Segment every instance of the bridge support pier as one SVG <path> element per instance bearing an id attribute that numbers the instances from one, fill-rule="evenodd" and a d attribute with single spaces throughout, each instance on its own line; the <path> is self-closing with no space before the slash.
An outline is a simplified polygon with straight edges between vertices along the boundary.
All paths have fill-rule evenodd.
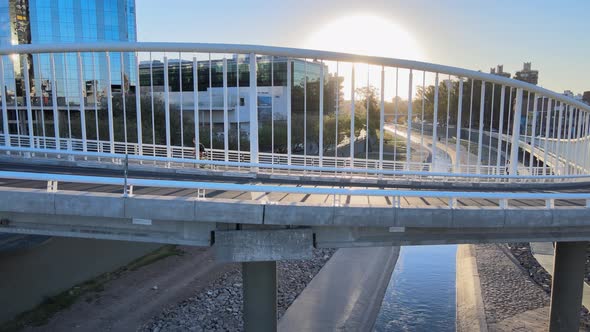
<path id="1" fill-rule="evenodd" d="M 277 278 L 276 261 L 265 261 L 263 262 L 246 262 L 242 263 L 243 294 L 243 313 L 244 329 L 246 332 L 253 331 L 268 332 L 273 332 L 277 331 Z"/>
<path id="2" fill-rule="evenodd" d="M 550 310 L 550 323 L 549 331 L 579 331 L 580 313 L 582 302 L 583 288 L 585 268 L 587 242 L 556 242 L 554 258 L 554 266 Z"/>

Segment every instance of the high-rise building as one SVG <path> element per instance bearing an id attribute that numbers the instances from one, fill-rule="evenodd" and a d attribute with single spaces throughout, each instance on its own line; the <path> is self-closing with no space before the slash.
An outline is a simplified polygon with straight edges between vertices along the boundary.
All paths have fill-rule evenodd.
<path id="1" fill-rule="evenodd" d="M 490 74 L 496 75 L 508 78 L 510 78 L 511 74 L 503 71 L 503 65 L 497 65 L 497 67 L 495 68 L 491 68 L 490 70 Z"/>
<path id="2" fill-rule="evenodd" d="M 29 88 L 33 121 L 33 135 L 42 136 L 53 136 L 53 108 L 58 112 L 60 122 L 70 123 L 71 118 L 79 117 L 80 103 L 96 105 L 107 86 L 107 68 L 104 56 L 84 54 L 79 59 L 74 55 L 37 55 L 3 56 L 4 87 L 0 87 L 0 103 L 7 103 L 8 133 L 24 135 L 29 134 L 26 122 L 26 112 L 22 106 L 26 105 L 26 91 L 25 76 L 29 77 Z M 111 41 L 136 41 L 135 0 L 0 0 L 0 47 L 22 44 L 73 43 Z M 115 91 L 128 81 L 130 86 L 136 81 L 135 61 L 131 54 L 119 54 L 111 54 L 111 86 Z M 45 236 L 12 237 L 7 234 L 3 238 L 9 246 L 0 246 L 0 250 L 31 247 L 48 240 Z M 59 129 L 59 137 L 73 137 L 72 129 L 65 125 Z M 83 92 L 80 94 L 79 61 L 83 63 Z M 126 75 L 120 75 L 122 63 Z M 85 68 L 94 68 L 90 72 Z M 51 81 L 56 82 L 54 88 Z"/>
<path id="3" fill-rule="evenodd" d="M 20 44 L 59 43 L 110 41 L 136 41 L 135 0 L 92 0 L 78 1 L 72 0 L 66 1 L 44 0 L 0 0 L 0 46 Z"/>
<path id="4" fill-rule="evenodd" d="M 529 62 L 525 62 L 522 70 L 516 72 L 514 79 L 515 79 L 526 82 L 536 85 L 538 82 L 538 77 L 539 71 L 537 70 L 532 70 L 531 67 L 531 63 Z"/>
<path id="5" fill-rule="evenodd" d="M 132 53 L 114 53 L 110 55 L 111 80 L 107 84 L 107 60 L 103 54 L 82 53 L 79 60 L 76 54 L 32 55 L 13 56 L 10 60 L 5 56 L 4 65 L 5 80 L 4 99 L 9 106 L 25 106 L 26 89 L 25 78 L 28 74 L 32 109 L 37 112 L 57 102 L 57 106 L 74 108 L 82 102 L 88 105 L 94 105 L 105 99 L 107 89 L 109 85 L 114 93 L 124 88 L 134 89 L 136 81 L 135 59 Z M 20 44 L 75 43 L 111 41 L 136 41 L 135 0 L 87 0 L 83 1 L 71 0 L 60 1 L 50 0 L 0 0 L 0 47 Z M 9 112 L 11 132 L 26 133 L 27 127 L 17 125 L 17 112 Z M 80 62 L 85 70 L 79 75 Z M 84 82 L 79 82 L 81 75 Z"/>

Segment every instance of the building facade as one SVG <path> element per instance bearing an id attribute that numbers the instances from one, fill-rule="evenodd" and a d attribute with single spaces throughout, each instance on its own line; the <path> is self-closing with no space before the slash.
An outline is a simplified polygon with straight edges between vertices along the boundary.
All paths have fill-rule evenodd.
<path id="1" fill-rule="evenodd" d="M 334 114 L 336 99 L 340 97 L 341 87 L 338 78 L 329 75 L 327 66 L 319 62 L 275 57 L 257 57 L 257 94 L 258 126 L 261 131 L 268 131 L 259 137 L 274 137 L 275 148 L 286 149 L 286 137 L 289 102 L 288 65 L 291 65 L 291 119 L 293 140 L 299 143 L 308 142 L 312 152 L 319 139 L 316 131 L 303 132 L 304 122 L 310 127 L 319 122 L 320 98 L 320 77 L 324 72 L 324 88 L 323 115 Z M 147 106 L 158 113 L 158 102 L 168 99 L 172 115 L 182 117 L 185 123 L 194 121 L 195 107 L 197 112 L 201 140 L 213 147 L 220 144 L 224 130 L 224 78 L 223 59 L 201 60 L 196 62 L 187 60 L 172 59 L 168 61 L 168 90 L 165 85 L 165 65 L 161 60 L 144 61 L 139 64 L 139 80 L 142 97 L 151 99 Z M 230 141 L 248 135 L 250 116 L 250 82 L 249 55 L 241 55 L 227 60 L 226 76 L 228 120 Z M 193 127 L 183 128 L 182 140 L 177 139 L 175 144 L 184 145 L 191 138 Z M 261 138 L 261 151 L 267 151 L 268 147 Z M 158 136 L 156 127 L 154 136 Z"/>
<path id="2" fill-rule="evenodd" d="M 508 78 L 512 77 L 511 76 L 511 74 L 507 72 L 504 72 L 503 67 L 503 65 L 497 65 L 497 67 L 495 68 L 491 68 L 490 70 L 490 74 L 492 74 Z"/>
<path id="3" fill-rule="evenodd" d="M 99 102 L 109 87 L 115 91 L 136 85 L 135 55 L 115 53 L 110 56 L 111 78 L 107 83 L 107 61 L 104 55 L 81 54 L 79 58 L 74 54 L 35 55 L 22 55 L 14 57 L 10 61 L 4 56 L 3 67 L 5 83 L 2 101 L 9 105 L 10 133 L 27 134 L 27 128 L 19 124 L 18 118 L 22 118 L 22 108 L 26 106 L 26 90 L 25 77 L 29 77 L 29 90 L 31 94 L 31 106 L 35 112 L 34 117 L 45 117 L 41 110 L 52 107 L 54 103 L 71 118 L 70 109 L 74 110 L 81 102 L 90 107 Z M 122 41 L 136 41 L 135 0 L 0 0 L 0 47 L 21 44 L 47 44 Z M 40 134 L 47 128 L 43 127 L 34 133 Z M 71 135 L 71 130 L 67 133 L 60 133 L 61 137 Z M 80 63 L 84 69 L 81 74 Z M 80 83 L 80 76 L 85 81 Z"/>
<path id="4" fill-rule="evenodd" d="M 515 79 L 526 82 L 536 85 L 538 84 L 538 77 L 539 71 L 537 70 L 532 70 L 532 67 L 530 62 L 525 62 L 523 65 L 523 69 L 519 71 L 516 72 L 514 78 Z"/>

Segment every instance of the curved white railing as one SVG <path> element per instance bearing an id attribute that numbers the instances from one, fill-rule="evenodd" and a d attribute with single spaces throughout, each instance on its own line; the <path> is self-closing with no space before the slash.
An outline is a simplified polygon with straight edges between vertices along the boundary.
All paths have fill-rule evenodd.
<path id="1" fill-rule="evenodd" d="M 17 45 L 0 49 L 1 120 L 0 151 L 21 152 L 36 158 L 59 158 L 63 155 L 77 156 L 105 163 L 113 163 L 113 155 L 128 155 L 131 161 L 151 161 L 162 167 L 185 167 L 189 165 L 207 165 L 214 170 L 278 174 L 285 176 L 313 175 L 336 179 L 343 176 L 427 181 L 530 182 L 588 181 L 590 174 L 590 106 L 565 96 L 528 83 L 471 70 L 422 62 L 312 50 L 250 45 L 165 43 L 94 43 L 58 45 Z M 205 142 L 205 152 L 195 154 L 195 148 Z"/>

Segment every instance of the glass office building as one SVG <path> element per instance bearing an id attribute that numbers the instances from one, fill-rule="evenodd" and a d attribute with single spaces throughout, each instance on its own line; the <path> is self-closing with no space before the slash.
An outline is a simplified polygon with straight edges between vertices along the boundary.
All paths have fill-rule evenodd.
<path id="1" fill-rule="evenodd" d="M 24 79 L 27 73 L 30 79 L 31 105 L 36 112 L 35 117 L 46 115 L 40 113 L 44 108 L 51 108 L 55 102 L 60 110 L 67 112 L 68 119 L 77 115 L 70 113 L 83 101 L 87 107 L 95 107 L 105 101 L 109 85 L 114 94 L 134 89 L 136 80 L 135 59 L 134 55 L 129 53 L 114 53 L 110 55 L 111 79 L 107 79 L 107 58 L 102 54 L 82 53 L 79 58 L 76 54 L 30 55 L 3 57 L 5 83 L 3 100 L 10 108 L 19 110 L 10 114 L 10 132 L 16 134 L 26 134 L 26 128 L 19 125 L 18 116 L 22 117 L 21 110 L 26 104 Z M 0 46 L 23 44 L 46 44 L 127 41 L 136 42 L 135 0 L 0 0 Z M 70 128 L 67 133 L 59 133 L 63 137 L 72 136 Z M 80 74 L 79 63 L 84 71 Z M 83 82 L 79 82 L 82 75 Z"/>
<path id="2" fill-rule="evenodd" d="M 318 142 L 318 130 L 304 130 L 304 123 L 309 128 L 317 128 L 320 105 L 320 77 L 324 66 L 324 87 L 323 114 L 329 115 L 335 112 L 335 101 L 338 91 L 333 87 L 338 78 L 329 75 L 327 66 L 321 62 L 279 57 L 260 57 L 256 58 L 257 66 L 257 99 L 259 138 L 259 152 L 270 152 L 273 146 L 276 152 L 287 150 L 287 122 L 290 103 L 294 152 L 306 142 Z M 168 59 L 167 77 L 164 63 L 159 60 L 143 61 L 139 66 L 139 79 L 142 95 L 161 101 L 165 99 L 170 103 L 173 118 L 183 113 L 182 120 L 176 121 L 176 125 L 183 128 L 181 133 L 172 133 L 172 144 L 184 146 L 186 142 L 191 142 L 194 129 L 192 124 L 194 109 L 198 108 L 200 139 L 207 147 L 223 148 L 224 123 L 224 96 L 223 59 L 200 60 L 195 62 L 184 59 Z M 249 55 L 240 55 L 227 59 L 227 104 L 230 148 L 237 149 L 237 139 L 243 135 L 248 135 L 250 107 L 252 101 L 249 94 L 250 80 Z M 291 67 L 290 91 L 288 91 L 288 62 Z M 165 81 L 168 81 L 168 95 L 165 94 Z M 164 138 L 161 135 L 153 140 L 162 142 Z"/>

